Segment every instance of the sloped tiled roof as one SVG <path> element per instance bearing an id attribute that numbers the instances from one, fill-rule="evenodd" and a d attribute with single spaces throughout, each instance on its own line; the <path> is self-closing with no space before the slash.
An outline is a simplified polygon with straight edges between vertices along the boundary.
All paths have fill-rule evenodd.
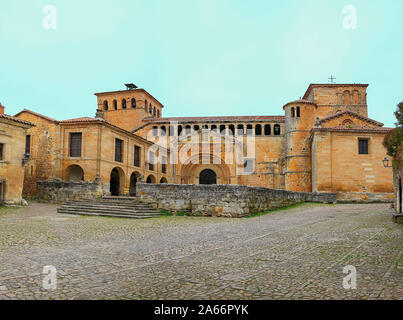
<path id="1" fill-rule="evenodd" d="M 4 114 L 0 114 L 0 118 L 4 119 L 9 120 L 23 124 L 32 126 L 36 126 L 33 123 L 26 121 L 16 117 L 11 116 Z"/>
<path id="2" fill-rule="evenodd" d="M 369 118 L 365 117 L 353 112 L 349 111 L 345 111 L 337 113 L 334 115 L 330 116 L 320 119 L 319 118 L 319 123 L 322 123 L 342 116 L 347 114 L 351 116 L 362 120 L 373 124 L 380 127 L 383 127 L 384 124 Z"/>
<path id="3" fill-rule="evenodd" d="M 58 123 L 59 121 L 57 120 L 46 116 L 38 113 L 28 109 L 24 109 L 15 115 L 14 117 L 18 117 L 21 113 L 26 112 L 39 117 L 54 123 Z"/>

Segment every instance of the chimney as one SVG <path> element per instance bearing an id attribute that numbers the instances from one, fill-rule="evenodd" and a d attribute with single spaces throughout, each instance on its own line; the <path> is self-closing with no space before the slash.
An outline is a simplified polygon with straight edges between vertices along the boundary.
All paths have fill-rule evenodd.
<path id="1" fill-rule="evenodd" d="M 1 101 L 0 103 L 0 114 L 4 114 L 5 107 L 1 104 Z"/>

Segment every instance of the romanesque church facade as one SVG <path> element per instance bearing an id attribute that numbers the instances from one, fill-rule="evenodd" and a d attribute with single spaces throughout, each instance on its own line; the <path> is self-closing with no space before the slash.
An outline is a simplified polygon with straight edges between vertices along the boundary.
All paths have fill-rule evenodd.
<path id="1" fill-rule="evenodd" d="M 105 194 L 135 194 L 136 182 L 190 184 L 237 184 L 305 192 L 337 192 L 340 199 L 355 200 L 390 199 L 393 195 L 392 171 L 381 164 L 387 152 L 382 144 L 384 137 L 391 129 L 368 117 L 367 84 L 310 84 L 302 99 L 289 102 L 283 106 L 283 115 L 273 116 L 176 117 L 170 118 L 163 117 L 164 106 L 146 90 L 130 85 L 127 90 L 96 93 L 97 101 L 96 116 L 59 121 L 26 109 L 15 116 L 36 125 L 30 129 L 32 156 L 25 173 L 24 192 L 34 196 L 36 181 L 55 178 L 74 181 L 101 181 Z"/>

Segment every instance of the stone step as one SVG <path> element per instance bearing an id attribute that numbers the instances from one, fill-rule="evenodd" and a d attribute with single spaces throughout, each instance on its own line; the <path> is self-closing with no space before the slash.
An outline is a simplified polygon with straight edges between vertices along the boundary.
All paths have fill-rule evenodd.
<path id="1" fill-rule="evenodd" d="M 128 215 L 116 214 L 100 213 L 96 213 L 84 212 L 86 213 L 80 212 L 81 213 L 76 212 L 72 212 L 67 210 L 59 209 L 58 210 L 59 213 L 70 214 L 82 215 L 89 216 L 93 216 L 110 217 L 125 218 L 142 219 L 146 219 L 151 218 L 154 216 L 144 215 Z"/>
<path id="2" fill-rule="evenodd" d="M 143 204 L 122 204 L 108 203 L 84 202 L 68 202 L 62 205 L 75 206 L 95 206 L 100 207 L 117 208 L 121 208 L 148 209 L 153 208 L 149 205 Z"/>
<path id="3" fill-rule="evenodd" d="M 162 214 L 157 210 L 134 210 L 108 209 L 104 209 L 89 207 L 77 207 L 67 206 L 63 206 L 58 209 L 67 210 L 81 212 L 97 212 L 102 213 L 131 214 L 143 214 L 158 215 Z"/>

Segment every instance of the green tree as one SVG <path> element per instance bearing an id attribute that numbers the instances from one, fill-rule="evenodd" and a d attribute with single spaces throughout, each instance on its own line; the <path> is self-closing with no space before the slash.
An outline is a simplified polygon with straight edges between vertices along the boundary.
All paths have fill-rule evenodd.
<path id="1" fill-rule="evenodd" d="M 403 149 L 403 102 L 401 102 L 397 105 L 397 109 L 394 114 L 397 120 L 396 124 L 396 128 L 390 131 L 385 137 L 383 144 L 387 150 L 387 154 L 395 160 L 399 160 L 398 159 L 402 153 Z"/>

